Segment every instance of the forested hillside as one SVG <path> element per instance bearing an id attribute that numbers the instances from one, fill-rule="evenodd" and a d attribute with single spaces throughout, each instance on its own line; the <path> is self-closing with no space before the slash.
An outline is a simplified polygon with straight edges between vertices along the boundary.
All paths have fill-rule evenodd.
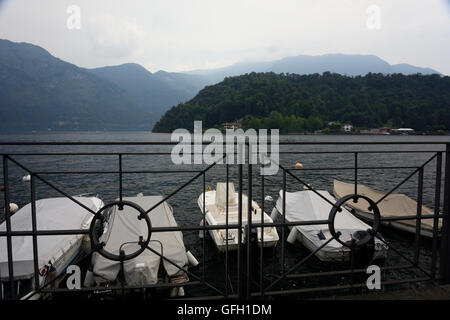
<path id="1" fill-rule="evenodd" d="M 326 72 L 321 75 L 317 74 L 307 75 L 264 73 L 254 73 L 228 78 L 216 85 L 206 87 L 193 99 L 170 109 L 153 128 L 153 132 L 170 132 L 178 128 L 192 129 L 194 120 L 203 120 L 203 129 L 218 126 L 224 122 L 242 120 L 244 127 L 263 128 L 279 128 L 284 132 L 301 132 L 322 129 L 330 121 L 348 122 L 358 127 L 369 128 L 391 125 L 398 127 L 411 127 L 418 131 L 427 130 L 450 130 L 450 77 L 437 75 L 409 75 L 395 74 L 387 75 L 370 73 L 365 76 L 352 77 Z"/>

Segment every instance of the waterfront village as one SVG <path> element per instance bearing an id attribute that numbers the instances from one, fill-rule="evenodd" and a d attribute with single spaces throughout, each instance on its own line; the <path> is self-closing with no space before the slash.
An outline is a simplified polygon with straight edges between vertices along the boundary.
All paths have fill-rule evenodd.
<path id="1" fill-rule="evenodd" d="M 405 135 L 416 134 L 416 131 L 412 128 L 391 128 L 387 127 L 366 129 L 358 128 L 349 123 L 342 123 L 338 121 L 330 121 L 325 129 L 320 130 L 316 130 L 310 133 L 317 134 L 352 134 L 375 135 Z M 233 122 L 227 122 L 221 124 L 221 129 L 225 130 L 228 129 L 234 130 L 239 129 L 244 129 L 241 121 L 237 121 Z M 288 133 L 291 134 L 304 134 L 302 133 Z"/>

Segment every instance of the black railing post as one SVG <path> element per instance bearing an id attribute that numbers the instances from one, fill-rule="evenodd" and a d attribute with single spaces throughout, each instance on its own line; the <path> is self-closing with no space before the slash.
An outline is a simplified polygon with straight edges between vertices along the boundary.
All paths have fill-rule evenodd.
<path id="1" fill-rule="evenodd" d="M 422 213 L 423 191 L 423 183 L 424 169 L 423 167 L 419 169 L 418 184 L 418 189 L 417 204 L 416 217 L 417 215 L 416 224 L 415 243 L 414 264 L 418 265 L 419 261 L 420 249 L 420 236 L 422 220 L 421 217 L 422 217 Z"/>
<path id="2" fill-rule="evenodd" d="M 33 239 L 33 249 L 34 271 L 34 281 L 35 291 L 38 292 L 40 291 L 39 276 L 38 253 L 38 245 L 36 232 L 37 230 L 36 207 L 36 200 L 35 181 L 35 177 L 33 173 L 30 180 L 31 202 L 32 223 Z"/>
<path id="3" fill-rule="evenodd" d="M 356 151 L 354 154 L 354 189 L 354 194 L 357 194 L 358 190 L 357 186 L 358 180 L 357 178 L 358 174 L 358 154 Z M 357 198 L 354 198 L 353 201 L 355 203 L 357 202 Z"/>
<path id="4" fill-rule="evenodd" d="M 436 159 L 436 166 L 435 189 L 434 212 L 435 216 L 433 220 L 433 229 L 432 252 L 432 258 L 431 269 L 430 273 L 433 280 L 435 279 L 436 271 L 437 250 L 438 242 L 439 222 L 440 218 L 436 217 L 440 214 L 440 207 L 442 176 L 442 152 L 439 152 Z"/>
<path id="5" fill-rule="evenodd" d="M 124 299 L 125 293 L 125 284 L 126 280 L 125 276 L 124 261 L 125 253 L 121 248 L 120 251 L 120 255 L 119 253 L 120 259 L 120 264 L 119 279 L 121 283 L 121 287 L 122 299 Z"/>
<path id="6" fill-rule="evenodd" d="M 445 161 L 445 175 L 444 194 L 443 213 L 444 213 L 442 229 L 440 263 L 440 270 L 441 282 L 444 284 L 450 284 L 450 219 L 449 215 L 450 205 L 450 144 L 446 144 Z"/>
<path id="7" fill-rule="evenodd" d="M 250 299 L 252 278 L 252 250 L 253 240 L 251 235 L 252 231 L 252 164 L 250 164 L 250 158 L 249 156 L 248 171 L 248 185 L 247 216 L 246 240 L 247 248 L 247 272 L 246 277 L 247 275 L 246 284 L 246 299 Z M 250 147 L 249 152 L 250 154 Z"/>
<path id="8" fill-rule="evenodd" d="M 242 283 L 242 269 L 243 271 L 242 264 L 242 249 L 241 251 L 242 245 L 242 205 L 243 171 L 243 164 L 238 164 L 239 172 L 239 183 L 238 206 L 238 245 L 237 249 L 238 261 L 237 271 L 238 275 L 238 288 L 237 290 L 239 299 L 243 299 L 244 295 L 243 296 Z"/>
<path id="9" fill-rule="evenodd" d="M 262 298 L 264 296 L 263 277 L 263 259 L 264 239 L 264 214 L 265 210 L 264 181 L 264 174 L 261 174 L 261 225 L 262 223 L 261 232 L 261 237 L 260 242 L 261 240 L 260 253 L 260 257 L 259 261 L 260 265 L 260 292 Z M 258 242 L 258 237 L 256 241 Z"/>
<path id="10" fill-rule="evenodd" d="M 4 189 L 4 194 L 5 216 L 6 221 L 7 241 L 8 268 L 9 274 L 10 289 L 11 295 L 11 299 L 15 299 L 16 295 L 14 281 L 13 258 L 12 244 L 11 227 L 11 218 L 9 205 L 10 203 L 9 185 L 8 172 L 8 156 L 4 155 L 3 158 L 3 167 Z"/>
<path id="11" fill-rule="evenodd" d="M 281 253 L 282 257 L 281 258 L 281 273 L 284 274 L 285 270 L 285 243 L 286 239 L 285 238 L 286 218 L 286 178 L 287 178 L 285 169 L 283 169 L 283 179 L 282 206 L 282 212 L 283 210 L 282 217 L 282 224 L 283 224 L 281 229 L 282 237 L 281 235 L 282 240 L 282 244 Z"/>
<path id="12" fill-rule="evenodd" d="M 225 296 L 227 299 L 228 295 L 228 281 L 229 275 L 228 268 L 229 268 L 228 264 L 228 260 L 229 244 L 228 245 L 229 237 L 229 230 L 231 229 L 228 229 L 229 223 L 229 170 L 228 159 L 227 157 L 225 167 L 226 165 L 226 225 L 227 229 L 226 230 L 226 240 L 225 261 Z"/>
<path id="13" fill-rule="evenodd" d="M 204 172 L 203 172 L 202 176 L 203 196 L 202 202 L 203 209 L 203 213 L 202 211 L 203 216 L 202 245 L 202 256 L 203 254 L 202 261 L 202 281 L 203 283 L 207 280 L 205 280 L 206 268 L 206 241 L 205 243 L 206 235 L 206 230 L 205 226 L 207 225 L 206 220 L 206 177 Z"/>
<path id="14" fill-rule="evenodd" d="M 123 200 L 123 175 L 122 170 L 123 172 L 122 158 L 122 154 L 119 154 L 119 194 L 120 202 L 124 201 Z M 122 209 L 119 205 L 119 209 L 122 210 Z"/>

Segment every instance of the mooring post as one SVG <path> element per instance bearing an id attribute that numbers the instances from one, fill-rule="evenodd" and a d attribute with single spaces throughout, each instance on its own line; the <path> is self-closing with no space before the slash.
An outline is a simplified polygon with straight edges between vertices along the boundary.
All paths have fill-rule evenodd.
<path id="1" fill-rule="evenodd" d="M 440 270 L 441 282 L 444 284 L 450 284 L 450 219 L 449 215 L 450 205 L 450 143 L 446 144 L 445 161 L 445 174 L 444 193 L 443 214 L 444 214 L 442 227 L 441 248 Z"/>

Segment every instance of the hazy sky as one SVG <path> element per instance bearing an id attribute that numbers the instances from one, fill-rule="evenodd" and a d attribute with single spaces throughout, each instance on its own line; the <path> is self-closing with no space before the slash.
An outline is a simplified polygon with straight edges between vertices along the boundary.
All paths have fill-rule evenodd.
<path id="1" fill-rule="evenodd" d="M 245 60 L 259 61 L 276 59 L 288 56 L 303 54 L 319 55 L 329 53 L 374 54 L 390 63 L 408 63 L 423 67 L 430 67 L 444 74 L 450 75 L 450 0 L 224 0 L 83 0 L 0 0 L 0 38 L 21 42 L 29 42 L 43 47 L 57 57 L 83 67 L 95 67 L 133 62 L 141 64 L 153 72 L 160 70 L 178 71 L 219 67 Z M 66 12 L 72 4 L 80 9 L 80 29 L 69 29 L 67 25 L 76 26 L 77 18 L 76 11 Z"/>

